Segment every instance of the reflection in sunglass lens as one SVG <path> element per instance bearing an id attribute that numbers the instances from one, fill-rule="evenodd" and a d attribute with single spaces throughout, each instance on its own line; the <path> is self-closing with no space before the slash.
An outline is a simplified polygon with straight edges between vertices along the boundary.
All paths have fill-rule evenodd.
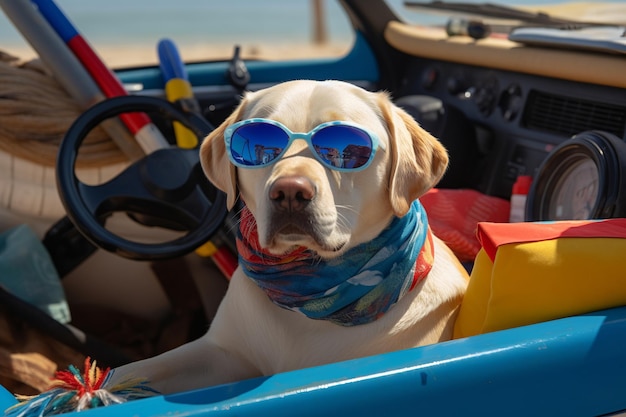
<path id="1" fill-rule="evenodd" d="M 313 146 L 318 154 L 328 165 L 338 168 L 358 168 L 363 166 L 369 161 L 372 151 L 372 142 L 368 134 L 357 128 L 346 126 L 339 125 L 335 126 L 328 126 L 316 132 L 312 139 Z"/>
<path id="2" fill-rule="evenodd" d="M 266 123 L 252 123 L 239 127 L 231 136 L 230 151 L 235 160 L 243 165 L 254 166 L 269 164 L 283 151 L 289 139 L 288 134 L 279 127 Z"/>

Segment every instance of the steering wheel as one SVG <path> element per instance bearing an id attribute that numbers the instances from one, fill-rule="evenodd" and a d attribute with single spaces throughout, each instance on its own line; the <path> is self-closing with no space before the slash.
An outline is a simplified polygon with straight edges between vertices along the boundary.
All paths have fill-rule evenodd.
<path id="1" fill-rule="evenodd" d="M 68 130 L 60 146 L 56 165 L 58 190 L 67 215 L 78 231 L 96 246 L 127 258 L 141 260 L 154 260 L 171 258 L 187 254 L 207 241 L 221 226 L 227 213 L 225 194 L 214 187 L 203 174 L 200 164 L 198 148 L 185 149 L 174 146 L 157 150 L 135 162 L 110 181 L 97 185 L 88 185 L 77 178 L 75 170 L 79 147 L 89 132 L 104 120 L 128 112 L 143 112 L 157 114 L 165 119 L 180 122 L 201 138 L 213 130 L 213 126 L 199 115 L 185 112 L 164 99 L 142 96 L 123 96 L 102 101 L 81 114 Z M 182 236 L 166 242 L 152 243 L 135 242 L 116 235 L 104 227 L 105 220 L 115 212 L 125 212 L 134 220 L 146 226 L 158 226 L 172 230 L 187 232 Z"/>

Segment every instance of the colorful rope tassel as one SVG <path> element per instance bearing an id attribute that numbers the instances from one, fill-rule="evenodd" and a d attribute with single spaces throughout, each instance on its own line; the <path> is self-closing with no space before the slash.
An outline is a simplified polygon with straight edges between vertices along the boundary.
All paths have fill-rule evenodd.
<path id="1" fill-rule="evenodd" d="M 113 372 L 108 368 L 102 370 L 96 366 L 96 361 L 91 362 L 91 358 L 87 357 L 84 364 L 84 371 L 82 375 L 79 369 L 72 365 L 65 371 L 56 371 L 55 378 L 48 390 L 36 396 L 17 396 L 19 403 L 5 410 L 5 417 L 41 417 L 79 411 L 121 403 L 132 400 L 158 395 L 159 393 L 148 386 L 147 380 L 139 378 L 128 379 L 110 387 L 106 386 Z"/>

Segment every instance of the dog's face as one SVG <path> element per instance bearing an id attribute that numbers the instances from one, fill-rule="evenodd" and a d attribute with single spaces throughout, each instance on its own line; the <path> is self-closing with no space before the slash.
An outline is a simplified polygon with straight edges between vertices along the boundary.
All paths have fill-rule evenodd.
<path id="1" fill-rule="evenodd" d="M 327 258 L 336 257 L 350 248 L 372 239 L 384 229 L 394 215 L 399 217 L 406 214 L 412 201 L 436 184 L 444 173 L 448 160 L 446 151 L 438 141 L 425 131 L 405 112 L 391 103 L 386 94 L 369 92 L 347 83 L 336 81 L 292 81 L 246 95 L 237 109 L 229 118 L 206 138 L 200 149 L 200 157 L 205 173 L 216 187 L 227 193 L 229 210 L 233 207 L 239 193 L 256 220 L 260 245 L 273 254 L 283 254 L 297 246 L 304 246 Z M 366 169 L 357 172 L 335 171 L 321 164 L 304 140 L 296 139 L 278 161 L 266 167 L 254 169 L 238 168 L 230 163 L 224 141 L 224 134 L 227 127 L 239 121 L 252 118 L 264 118 L 280 122 L 293 132 L 308 132 L 322 123 L 332 121 L 347 121 L 364 126 L 379 137 L 381 144 L 372 162 Z"/>

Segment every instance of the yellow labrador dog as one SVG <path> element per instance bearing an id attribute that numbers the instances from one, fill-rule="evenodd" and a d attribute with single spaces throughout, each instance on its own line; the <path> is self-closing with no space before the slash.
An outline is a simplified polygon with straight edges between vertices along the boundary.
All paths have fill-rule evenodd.
<path id="1" fill-rule="evenodd" d="M 150 378 L 152 387 L 165 393 L 207 386 L 449 340 L 454 320 L 466 287 L 467 274 L 447 247 L 431 234 L 418 197 L 435 185 L 447 168 L 448 156 L 443 146 L 402 110 L 392 104 L 385 93 L 373 93 L 341 81 L 292 81 L 246 95 L 237 110 L 202 143 L 200 154 L 206 176 L 227 195 L 229 209 L 240 199 L 246 204 L 242 212 L 238 245 L 240 262 L 209 331 L 203 337 L 159 356 L 117 368 L 113 378 L 131 375 Z"/>

